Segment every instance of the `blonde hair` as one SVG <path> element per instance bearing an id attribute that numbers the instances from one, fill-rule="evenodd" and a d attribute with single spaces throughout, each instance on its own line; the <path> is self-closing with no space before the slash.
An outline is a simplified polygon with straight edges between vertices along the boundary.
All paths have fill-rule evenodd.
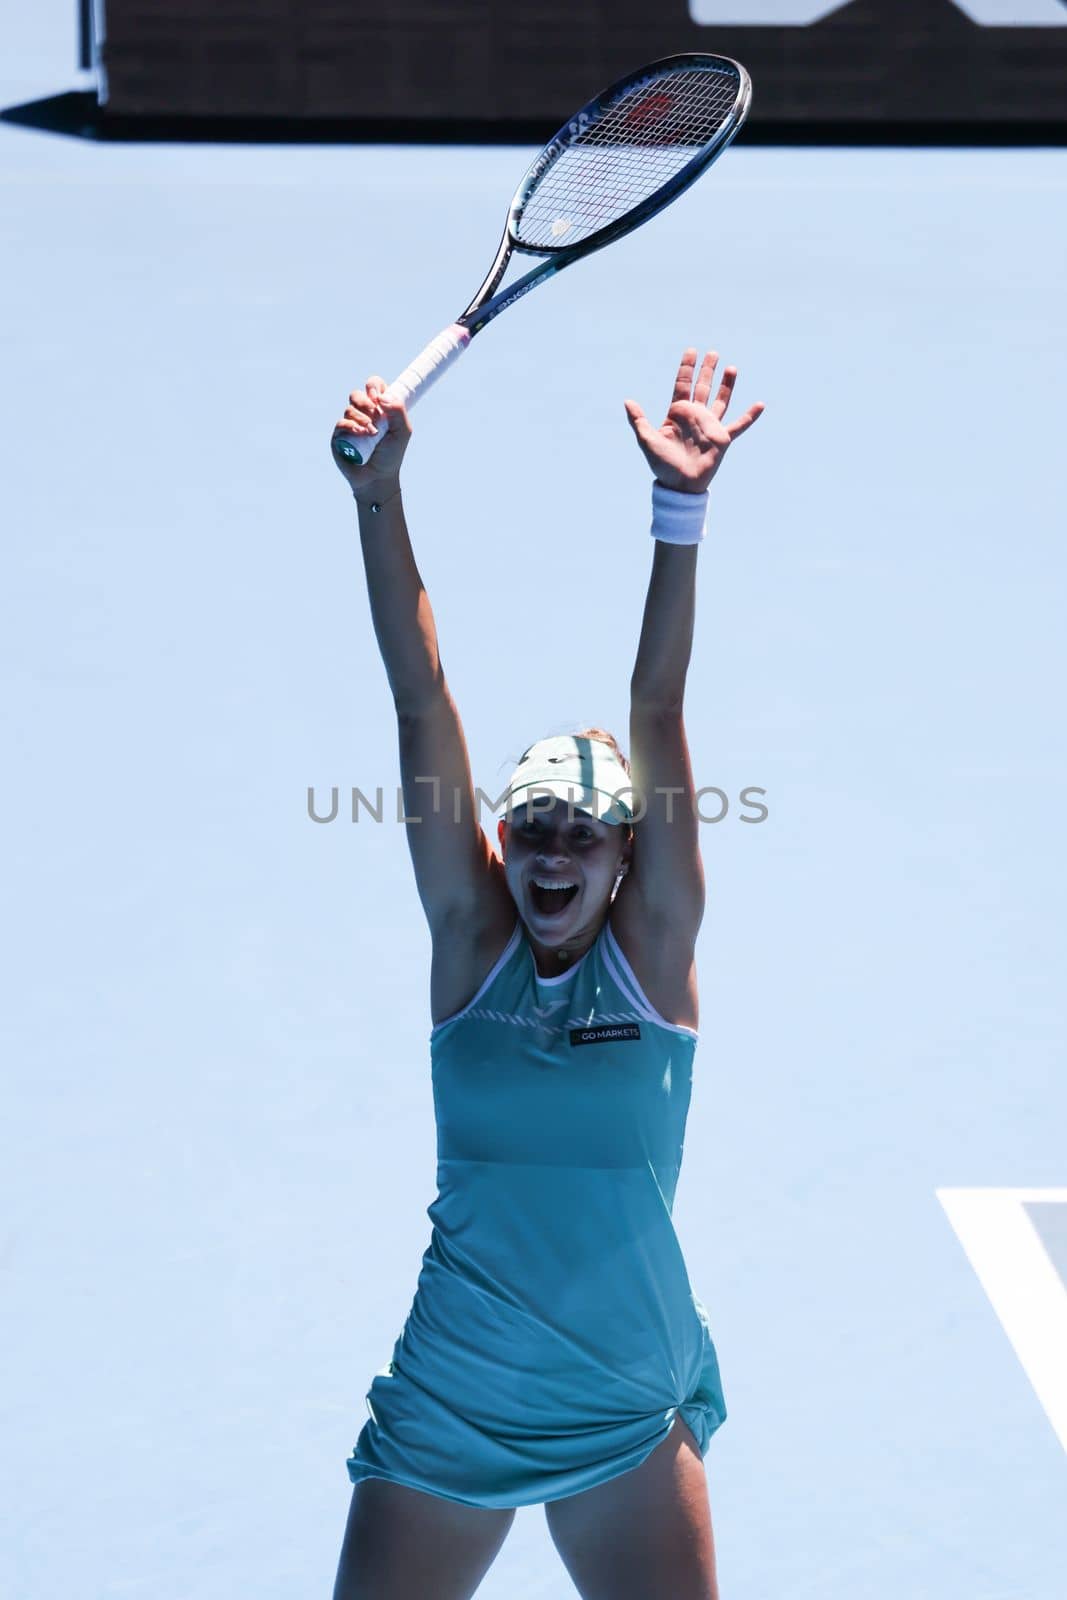
<path id="1" fill-rule="evenodd" d="M 594 739 L 607 744 L 628 776 L 632 776 L 630 765 L 616 738 L 610 731 L 600 728 L 587 728 L 569 733 L 568 737 Z M 535 746 L 529 745 L 518 759 L 519 763 L 525 761 L 530 751 Z M 538 740 L 533 743 L 542 742 Z"/>
<path id="2" fill-rule="evenodd" d="M 574 732 L 571 737 L 594 739 L 605 743 L 611 748 L 616 758 L 628 776 L 632 776 L 629 762 L 621 749 L 615 736 L 609 731 L 599 728 L 588 728 Z"/>

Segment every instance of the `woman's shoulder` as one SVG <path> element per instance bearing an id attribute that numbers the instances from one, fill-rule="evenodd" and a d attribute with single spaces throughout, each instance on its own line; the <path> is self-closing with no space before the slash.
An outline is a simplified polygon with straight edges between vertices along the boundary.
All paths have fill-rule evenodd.
<path id="1" fill-rule="evenodd" d="M 673 1025 L 696 1030 L 700 1024 L 694 936 L 679 923 L 676 927 L 642 917 L 640 898 L 629 880 L 624 878 L 608 912 L 609 950 L 613 943 L 621 958 L 622 972 L 661 1019 Z"/>
<path id="2" fill-rule="evenodd" d="M 501 869 L 500 874 L 492 876 L 478 916 L 463 919 L 440 929 L 433 939 L 431 969 L 431 1021 L 435 1027 L 452 1017 L 470 1003 L 501 961 L 518 927 L 518 914 Z"/>

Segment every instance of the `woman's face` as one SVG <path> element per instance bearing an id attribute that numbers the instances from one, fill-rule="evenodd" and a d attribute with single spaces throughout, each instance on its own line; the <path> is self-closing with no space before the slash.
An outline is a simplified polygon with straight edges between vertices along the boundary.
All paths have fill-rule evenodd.
<path id="1" fill-rule="evenodd" d="M 571 810 L 564 799 L 549 804 L 548 797 L 538 797 L 533 806 L 517 805 L 509 819 L 500 819 L 498 829 L 508 886 L 524 923 L 537 939 L 550 946 L 576 942 L 597 930 L 608 907 L 621 864 L 629 862 L 632 847 L 625 827 L 600 821 L 578 810 Z"/>

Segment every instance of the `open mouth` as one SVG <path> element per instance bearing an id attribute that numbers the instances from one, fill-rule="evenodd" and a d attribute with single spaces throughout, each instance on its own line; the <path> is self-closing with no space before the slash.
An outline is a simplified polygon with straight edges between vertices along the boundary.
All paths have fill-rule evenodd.
<path id="1" fill-rule="evenodd" d="M 577 884 L 562 883 L 548 887 L 531 879 L 530 888 L 530 896 L 535 909 L 544 916 L 552 916 L 561 913 L 577 895 L 579 891 Z"/>

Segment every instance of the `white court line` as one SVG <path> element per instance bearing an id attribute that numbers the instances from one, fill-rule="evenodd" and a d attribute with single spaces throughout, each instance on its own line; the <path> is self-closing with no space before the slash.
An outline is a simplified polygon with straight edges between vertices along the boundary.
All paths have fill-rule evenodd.
<path id="1" fill-rule="evenodd" d="M 1036 1201 L 1067 1203 L 1067 1189 L 1012 1189 L 939 1189 L 935 1191 L 1065 1451 L 1067 1447 L 1067 1291 L 1022 1203 Z"/>

